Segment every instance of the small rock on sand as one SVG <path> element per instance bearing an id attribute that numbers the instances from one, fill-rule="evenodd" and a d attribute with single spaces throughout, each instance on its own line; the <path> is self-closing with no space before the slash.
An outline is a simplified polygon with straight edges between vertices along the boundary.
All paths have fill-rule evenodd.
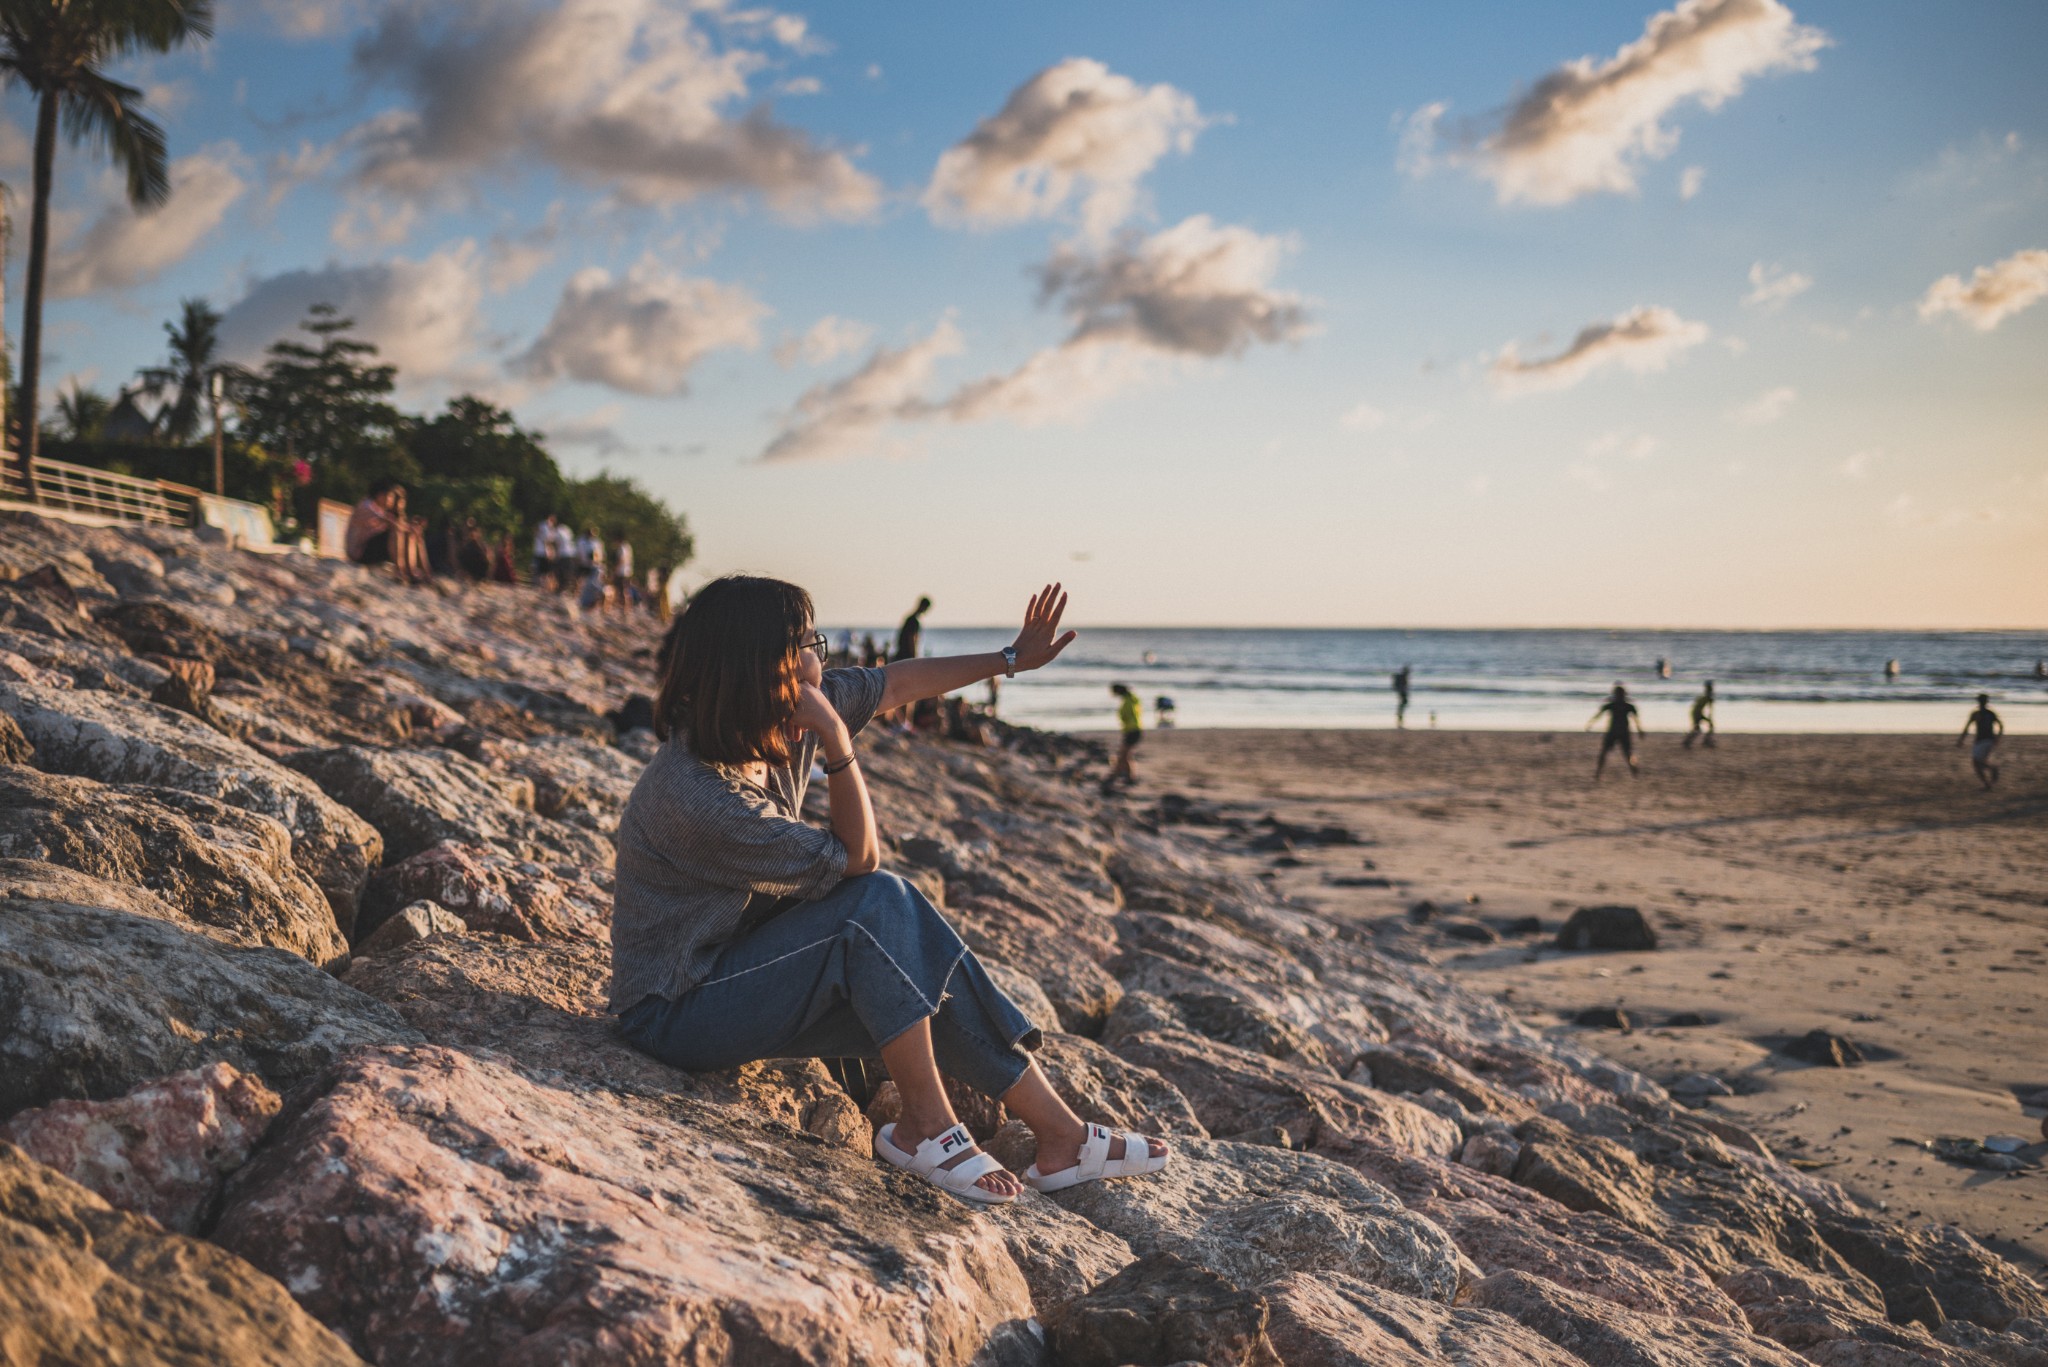
<path id="1" fill-rule="evenodd" d="M 1638 908 L 1631 906 L 1607 905 L 1577 908 L 1560 931 L 1555 942 L 1557 948 L 1570 951 L 1602 950 L 1621 951 L 1648 951 L 1657 948 L 1656 935 Z"/>
<path id="2" fill-rule="evenodd" d="M 1592 1007 L 1580 1011 L 1574 1016 L 1573 1023 L 1579 1027 L 1628 1031 L 1632 1029 L 1632 1023 L 1628 1015 L 1619 1007 Z"/>
<path id="3" fill-rule="evenodd" d="M 1866 1061 L 1863 1052 L 1852 1041 L 1817 1028 L 1783 1046 L 1781 1052 L 1792 1058 L 1821 1066 L 1844 1068 L 1858 1066 Z"/>

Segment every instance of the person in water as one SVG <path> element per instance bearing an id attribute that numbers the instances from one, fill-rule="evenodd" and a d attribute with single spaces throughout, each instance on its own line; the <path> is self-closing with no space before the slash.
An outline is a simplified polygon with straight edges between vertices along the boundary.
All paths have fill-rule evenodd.
<path id="1" fill-rule="evenodd" d="M 1991 761 L 2003 732 L 2003 721 L 1988 707 L 1988 694 L 1980 693 L 1977 697 L 1977 707 L 1970 715 L 1958 739 L 1959 747 L 1974 728 L 1975 740 L 1971 747 L 1971 758 L 1973 769 L 1982 786 L 1987 790 L 1995 784 L 2000 774 L 2000 767 Z"/>
<path id="2" fill-rule="evenodd" d="M 1691 707 L 1690 716 L 1691 727 L 1683 743 L 1684 748 L 1691 749 L 1697 739 L 1707 748 L 1714 748 L 1716 729 L 1713 714 L 1715 700 L 1714 683 L 1710 680 L 1705 682 L 1702 693 L 1695 699 Z"/>
<path id="3" fill-rule="evenodd" d="M 1405 665 L 1392 675 L 1392 687 L 1397 695 L 1397 728 L 1405 728 L 1405 714 L 1409 705 L 1412 665 Z"/>
<path id="4" fill-rule="evenodd" d="M 973 1205 L 1014 1202 L 1025 1184 L 1049 1192 L 1091 1180 L 1156 1173 L 1169 1161 L 1165 1143 L 1085 1123 L 1061 1100 L 1031 1056 L 1042 1036 L 994 983 L 945 917 L 907 880 L 880 870 L 879 838 L 854 739 L 877 712 L 1051 663 L 1076 636 L 1059 628 L 1067 597 L 1053 584 L 1032 598 L 1012 645 L 983 655 L 900 660 L 881 668 L 824 669 L 811 598 L 800 587 L 770 578 L 730 575 L 698 591 L 666 639 L 653 726 L 663 743 L 635 785 L 617 829 L 610 1004 L 630 1045 L 681 1070 L 718 1070 L 770 1057 L 880 1058 L 903 1100 L 900 1117 L 875 1135 L 874 1154 Z M 1036 1160 L 1019 1178 L 978 1148 L 949 1105 L 942 1072 L 1000 1101 L 1038 1136 Z M 804 823 L 800 814 L 814 763 L 827 775 L 830 829 Z"/>
<path id="5" fill-rule="evenodd" d="M 1134 785 L 1133 754 L 1142 739 L 1142 705 L 1135 692 L 1123 683 L 1112 683 L 1110 690 L 1118 699 L 1118 718 L 1121 735 L 1120 746 L 1113 760 L 1111 772 L 1103 783 L 1103 793 L 1108 794 L 1120 783 L 1126 786 Z"/>
<path id="6" fill-rule="evenodd" d="M 1640 773 L 1633 753 L 1633 739 L 1630 728 L 1632 722 L 1636 736 L 1643 734 L 1638 708 L 1629 700 L 1624 685 L 1617 683 L 1608 699 L 1601 705 L 1587 725 L 1589 731 L 1604 713 L 1608 718 L 1607 727 L 1596 764 L 1595 779 L 1600 778 L 1610 752 L 1618 747 L 1622 752 L 1633 777 Z"/>

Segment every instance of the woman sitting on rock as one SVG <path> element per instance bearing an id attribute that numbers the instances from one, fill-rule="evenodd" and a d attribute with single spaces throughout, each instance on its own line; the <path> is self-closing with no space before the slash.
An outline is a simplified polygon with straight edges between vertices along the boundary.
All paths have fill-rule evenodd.
<path id="1" fill-rule="evenodd" d="M 731 575 L 701 589 L 674 628 L 654 714 L 664 744 L 639 779 L 622 817 L 617 843 L 611 1004 L 631 1045 L 682 1070 L 719 1070 L 770 1057 L 880 1057 L 903 1102 L 900 1118 L 875 1134 L 874 1153 L 972 1204 L 1007 1204 L 1022 1192 L 1018 1179 L 978 1148 L 949 1105 L 940 1071 L 998 1099 L 1038 1137 L 1038 1154 L 1021 1181 L 1045 1192 L 1091 1180 L 1156 1172 L 1168 1161 L 1165 1144 L 1080 1121 L 1029 1056 L 1040 1034 L 993 982 L 940 912 L 905 879 L 880 871 L 875 820 L 852 740 L 874 714 L 1052 661 L 1075 636 L 1057 633 L 1066 598 L 1056 584 L 1034 596 L 1015 644 L 995 654 L 897 661 L 882 668 L 822 669 L 826 638 L 814 630 L 812 601 L 800 587 L 772 579 Z M 830 830 L 804 824 L 799 812 L 814 759 L 829 778 Z"/>

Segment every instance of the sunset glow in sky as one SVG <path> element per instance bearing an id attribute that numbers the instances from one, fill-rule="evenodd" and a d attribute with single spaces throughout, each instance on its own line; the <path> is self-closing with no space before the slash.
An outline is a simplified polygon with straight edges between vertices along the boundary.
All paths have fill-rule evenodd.
<path id="1" fill-rule="evenodd" d="M 414 407 L 469 389 L 508 405 L 574 470 L 628 473 L 689 514 L 705 574 L 747 568 L 808 584 L 828 621 L 891 621 L 927 592 L 937 626 L 1006 620 L 1039 581 L 1065 579 L 1082 624 L 1589 625 L 2043 627 L 2048 610 L 2048 5 L 1756 0 L 1553 4 L 1163 3 L 761 8 L 638 0 L 222 0 L 214 43 L 131 71 L 171 133 L 174 196 L 138 219 L 96 153 L 61 151 L 47 375 L 111 391 L 161 354 L 161 323 L 190 294 L 225 308 L 230 346 L 248 360 L 320 300 L 342 306 L 402 369 Z M 30 105 L 7 95 L 0 176 L 24 203 Z M 20 233 L 10 263 L 8 336 L 18 336 Z"/>

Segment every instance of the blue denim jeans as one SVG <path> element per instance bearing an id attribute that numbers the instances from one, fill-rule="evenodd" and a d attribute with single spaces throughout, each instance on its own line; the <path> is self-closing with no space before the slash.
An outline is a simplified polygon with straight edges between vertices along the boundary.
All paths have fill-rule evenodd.
<path id="1" fill-rule="evenodd" d="M 991 1097 L 999 1097 L 1021 1079 L 1040 1034 L 993 982 L 944 917 L 915 887 L 896 875 L 881 872 L 845 879 L 823 898 L 793 906 L 724 945 L 707 979 L 674 1001 L 651 995 L 621 1014 L 621 1032 L 633 1048 L 689 1072 L 715 1070 L 773 1057 L 878 1058 L 879 1047 L 928 1018 L 938 1069 Z"/>

